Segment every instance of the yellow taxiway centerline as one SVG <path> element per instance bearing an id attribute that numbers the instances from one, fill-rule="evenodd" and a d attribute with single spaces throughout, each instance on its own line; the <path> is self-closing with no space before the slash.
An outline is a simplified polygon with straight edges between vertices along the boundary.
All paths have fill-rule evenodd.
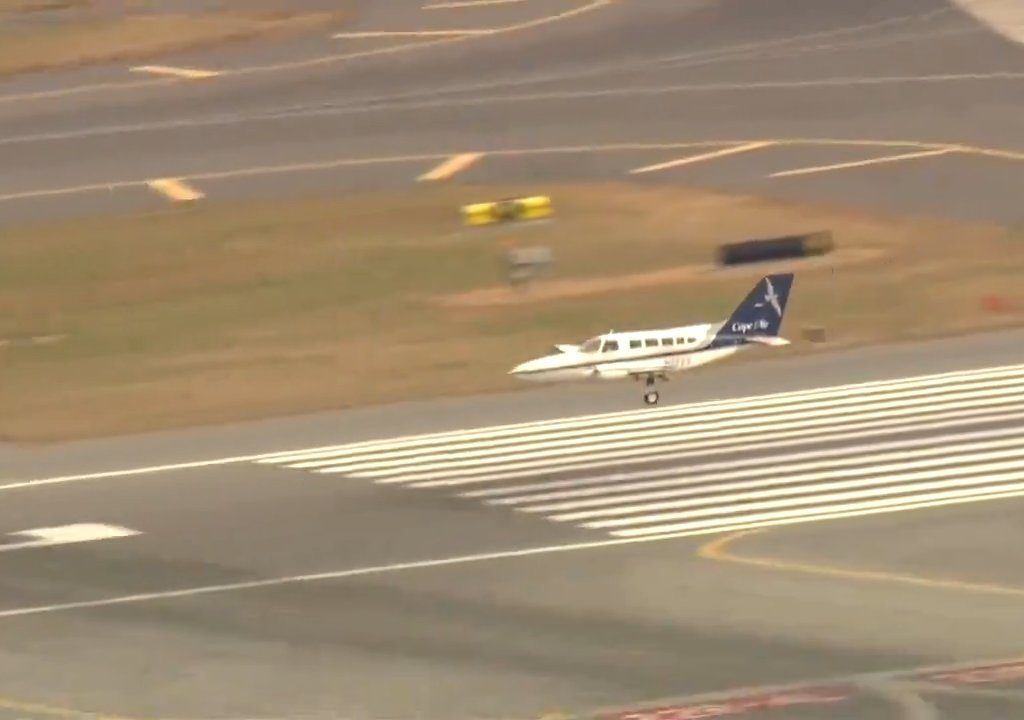
<path id="1" fill-rule="evenodd" d="M 474 164 L 482 157 L 482 153 L 463 153 L 451 157 L 435 167 L 431 170 L 419 176 L 417 181 L 434 181 L 448 179 Z"/>
<path id="2" fill-rule="evenodd" d="M 148 181 L 149 187 L 175 202 L 192 202 L 206 197 L 203 193 L 190 186 L 182 180 L 173 178 L 165 178 Z"/>
<path id="3" fill-rule="evenodd" d="M 653 172 L 705 161 L 736 154 L 744 153 L 771 146 L 773 142 L 763 141 L 765 142 L 754 142 L 726 148 L 653 165 L 645 166 L 631 170 L 629 174 L 639 174 Z"/>
<path id="4" fill-rule="evenodd" d="M 132 67 L 130 72 L 170 76 L 185 79 L 205 79 L 217 76 L 222 74 L 216 71 L 203 70 L 191 68 L 183 68 L 164 66 L 147 65 Z"/>
<path id="5" fill-rule="evenodd" d="M 900 584 L 935 589 L 994 595 L 1024 596 L 1024 587 L 1007 586 L 989 583 L 972 582 L 951 578 L 936 578 L 874 570 L 862 570 L 819 564 L 791 561 L 768 557 L 736 554 L 729 549 L 732 544 L 743 537 L 758 533 L 758 529 L 734 532 L 718 538 L 700 547 L 697 552 L 697 556 L 704 559 L 750 566 L 767 570 L 836 578 L 855 581 Z"/>
<path id="6" fill-rule="evenodd" d="M 952 148 L 944 148 L 940 149 L 888 156 L 858 161 L 795 169 L 773 173 L 769 177 L 775 178 L 818 173 L 883 164 L 942 155 L 957 151 Z"/>

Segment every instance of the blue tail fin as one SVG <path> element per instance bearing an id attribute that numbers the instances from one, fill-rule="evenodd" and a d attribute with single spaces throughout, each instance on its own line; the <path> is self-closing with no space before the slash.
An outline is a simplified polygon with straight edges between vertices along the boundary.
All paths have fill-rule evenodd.
<path id="1" fill-rule="evenodd" d="M 778 337 L 794 278 L 793 273 L 769 275 L 761 279 L 720 328 L 712 344 L 714 346 L 740 345 L 748 342 L 747 338 L 756 337 Z"/>

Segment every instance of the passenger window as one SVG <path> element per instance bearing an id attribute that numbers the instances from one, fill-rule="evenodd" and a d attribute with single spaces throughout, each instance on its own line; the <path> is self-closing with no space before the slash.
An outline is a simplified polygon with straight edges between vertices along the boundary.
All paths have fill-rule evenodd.
<path id="1" fill-rule="evenodd" d="M 606 340 L 602 351 L 606 352 L 617 351 L 619 348 L 618 342 L 614 340 Z"/>
<path id="2" fill-rule="evenodd" d="M 687 338 L 686 341 L 688 343 L 694 343 L 697 341 L 693 338 Z"/>
<path id="3" fill-rule="evenodd" d="M 656 347 L 658 343 L 657 339 L 651 338 L 645 340 L 645 345 L 648 347 Z"/>
<path id="4" fill-rule="evenodd" d="M 675 342 L 677 345 L 681 345 L 686 344 L 687 340 L 683 338 L 677 338 L 676 337 Z"/>
<path id="5" fill-rule="evenodd" d="M 661 341 L 661 345 L 664 346 L 668 346 L 672 345 L 673 341 L 671 338 L 662 338 Z"/>
<path id="6" fill-rule="evenodd" d="M 634 348 L 639 348 L 643 345 L 642 344 L 640 340 L 631 340 L 630 343 L 630 347 L 636 349 Z"/>

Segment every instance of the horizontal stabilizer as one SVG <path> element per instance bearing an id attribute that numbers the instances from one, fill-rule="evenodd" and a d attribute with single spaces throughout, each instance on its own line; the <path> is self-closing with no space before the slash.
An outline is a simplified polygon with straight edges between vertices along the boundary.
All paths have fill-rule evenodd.
<path id="1" fill-rule="evenodd" d="M 791 341 L 779 336 L 774 336 L 756 335 L 754 336 L 746 336 L 745 340 L 749 342 L 757 343 L 772 346 L 783 346 L 790 345 Z"/>

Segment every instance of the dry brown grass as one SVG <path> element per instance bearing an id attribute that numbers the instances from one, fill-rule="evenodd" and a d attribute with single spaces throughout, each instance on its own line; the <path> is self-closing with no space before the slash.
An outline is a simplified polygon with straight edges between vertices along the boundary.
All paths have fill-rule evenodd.
<path id="1" fill-rule="evenodd" d="M 89 12 L 91 3 L 86 0 L 0 0 L 0 75 L 78 66 L 94 63 L 139 61 L 165 54 L 265 36 L 294 34 L 340 23 L 346 12 L 260 12 L 241 8 L 197 14 L 146 14 L 102 15 Z M 46 24 L 18 20 L 46 10 L 63 9 L 65 14 Z"/>
<path id="2" fill-rule="evenodd" d="M 573 341 L 613 328 L 658 327 L 725 317 L 764 268 L 681 273 L 666 284 L 636 281 L 709 263 L 717 243 L 749 237 L 832 229 L 843 253 L 876 253 L 851 263 L 824 261 L 798 266 L 797 282 L 783 331 L 797 342 L 791 349 L 751 353 L 751 358 L 815 350 L 799 339 L 802 326 L 825 326 L 833 345 L 888 341 L 1020 323 L 1024 297 L 1024 247 L 1000 227 L 915 218 L 894 218 L 690 190 L 612 186 L 507 188 L 436 187 L 271 204 L 201 205 L 165 213 L 5 231 L 0 253 L 0 339 L 55 335 L 64 339 L 50 344 L 12 343 L 0 348 L 0 437 L 25 440 L 108 434 L 513 387 L 507 368 L 562 341 Z M 511 238 L 552 247 L 556 258 L 548 293 L 530 302 L 445 306 L 437 300 L 501 285 L 501 244 Z M 555 222 L 504 230 L 462 230 L 457 208 L 461 203 L 538 192 L 553 195 L 558 213 Z M 1000 298 L 1010 311 L 991 311 L 989 296 Z M 549 292 L 551 287 L 586 287 L 588 292 Z"/>

